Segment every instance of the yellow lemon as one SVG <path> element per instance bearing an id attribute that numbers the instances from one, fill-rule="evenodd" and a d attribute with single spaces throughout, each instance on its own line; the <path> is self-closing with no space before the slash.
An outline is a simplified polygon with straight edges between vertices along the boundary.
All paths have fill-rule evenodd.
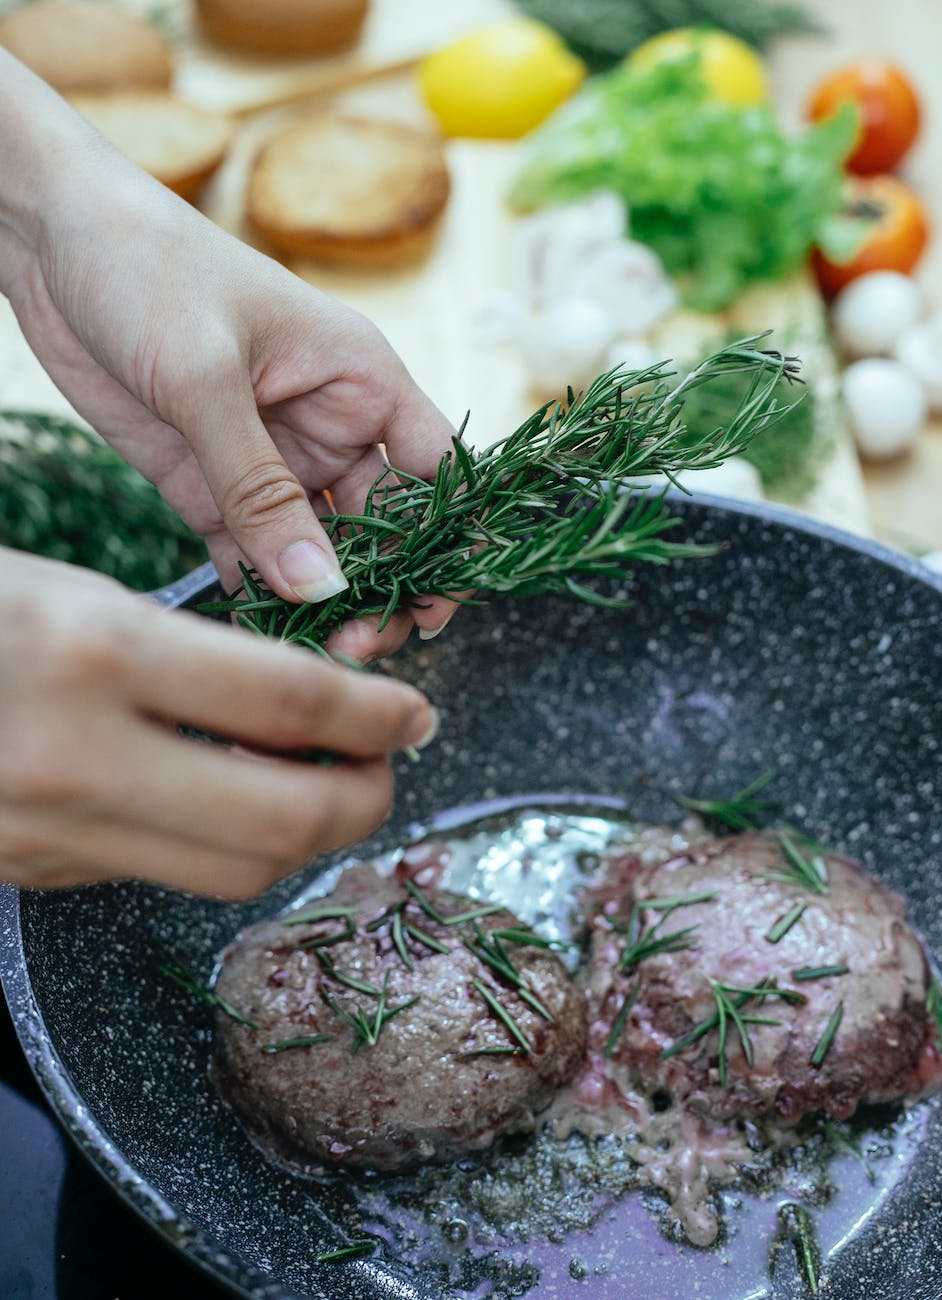
<path id="1" fill-rule="evenodd" d="M 488 25 L 459 38 L 425 59 L 419 67 L 419 83 L 426 101 L 446 135 L 485 138 L 516 138 L 533 129 L 578 88 L 587 72 L 584 63 L 571 53 L 552 29 L 534 20 L 519 18 Z"/>
<path id="2" fill-rule="evenodd" d="M 659 64 L 685 58 L 695 52 L 699 57 L 701 74 L 711 97 L 737 107 L 747 107 L 767 102 L 770 94 L 765 67 L 759 55 L 746 43 L 722 31 L 705 28 L 678 28 L 653 37 L 635 49 L 627 61 L 628 67 L 646 70 Z"/>

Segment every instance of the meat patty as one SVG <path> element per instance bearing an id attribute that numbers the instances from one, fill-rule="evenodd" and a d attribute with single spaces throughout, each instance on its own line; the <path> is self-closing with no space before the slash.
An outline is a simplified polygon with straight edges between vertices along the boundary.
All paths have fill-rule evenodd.
<path id="1" fill-rule="evenodd" d="M 344 1164 L 392 1170 L 448 1159 L 489 1145 L 499 1133 L 527 1129 L 581 1064 L 586 1042 L 585 998 L 560 961 L 510 913 L 446 891 L 409 892 L 407 883 L 380 877 L 370 865 L 347 870 L 333 893 L 286 917 L 251 926 L 226 949 L 214 991 L 250 1025 L 219 1009 L 216 1021 L 214 1070 L 223 1093 L 261 1145 L 293 1164 Z"/>
<path id="2" fill-rule="evenodd" d="M 610 867 L 595 892 L 590 974 L 590 1049 L 614 1074 L 625 1070 L 713 1118 L 764 1114 L 792 1122 L 814 1110 L 845 1120 L 861 1102 L 886 1101 L 917 1093 L 938 1069 L 938 1057 L 925 1006 L 931 976 L 921 942 L 905 921 L 903 900 L 846 858 L 824 854 L 824 892 L 799 882 L 785 848 L 792 847 L 814 870 L 816 850 L 797 837 L 751 832 L 725 838 L 695 837 L 678 851 L 677 840 L 661 855 L 626 855 Z"/>

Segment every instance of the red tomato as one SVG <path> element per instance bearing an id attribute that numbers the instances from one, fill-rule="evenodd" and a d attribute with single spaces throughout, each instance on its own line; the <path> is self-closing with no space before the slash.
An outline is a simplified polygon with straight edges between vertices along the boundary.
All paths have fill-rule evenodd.
<path id="1" fill-rule="evenodd" d="M 917 263 L 928 241 L 929 227 L 925 212 L 915 194 L 894 176 L 877 176 L 865 178 L 849 178 L 845 215 L 859 221 L 866 238 L 860 250 L 850 262 L 842 263 L 830 262 L 818 249 L 813 252 L 813 265 L 822 291 L 829 300 L 846 284 L 864 273 L 879 270 L 893 270 L 908 274 Z"/>
<path id="2" fill-rule="evenodd" d="M 898 164 L 917 136 L 920 122 L 920 105 L 912 86 L 899 68 L 882 58 L 871 57 L 859 60 L 836 72 L 819 85 L 809 105 L 809 115 L 815 122 L 831 115 L 843 104 L 849 101 L 857 106 L 861 120 L 860 137 L 847 163 L 848 169 L 862 176 L 889 171 Z"/>

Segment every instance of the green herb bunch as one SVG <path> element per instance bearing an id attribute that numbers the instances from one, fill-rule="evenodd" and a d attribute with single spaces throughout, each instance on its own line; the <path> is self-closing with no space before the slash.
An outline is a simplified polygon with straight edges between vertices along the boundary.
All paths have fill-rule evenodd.
<path id="1" fill-rule="evenodd" d="M 25 411 L 0 411 L 0 545 L 95 569 L 137 590 L 149 590 L 169 583 L 206 559 L 205 546 L 162 499 L 156 488 L 90 432 L 66 419 Z"/>
<path id="2" fill-rule="evenodd" d="M 799 5 L 771 0 L 520 0 L 524 11 L 555 29 L 592 70 L 601 70 L 612 66 L 640 44 L 659 33 L 679 27 L 706 26 L 721 29 L 762 50 L 778 36 L 817 29 L 811 18 Z"/>
<path id="3" fill-rule="evenodd" d="M 636 562 L 663 563 L 711 553 L 715 548 L 672 541 L 664 535 L 677 525 L 662 494 L 636 480 L 714 466 L 748 446 L 752 439 L 790 409 L 780 390 L 797 376 L 796 359 L 760 349 L 753 338 L 724 347 L 680 382 L 672 382 L 669 362 L 638 371 L 616 369 L 601 376 L 581 395 L 545 405 L 506 439 L 483 451 L 471 451 L 458 437 L 431 484 L 391 467 L 373 484 L 361 515 L 335 515 L 323 520 L 350 588 L 320 605 L 292 605 L 269 591 L 258 577 L 243 568 L 244 592 L 234 598 L 201 606 L 203 613 L 235 613 L 243 627 L 319 650 L 331 631 L 352 618 L 375 613 L 384 625 L 398 609 L 432 595 L 511 593 L 522 596 L 566 592 L 591 603 L 621 607 L 631 603 L 628 595 L 609 595 L 584 584 L 590 580 L 625 580 Z M 722 425 L 690 432 L 684 424 L 685 403 L 693 393 L 732 372 L 745 376 L 741 402 Z"/>

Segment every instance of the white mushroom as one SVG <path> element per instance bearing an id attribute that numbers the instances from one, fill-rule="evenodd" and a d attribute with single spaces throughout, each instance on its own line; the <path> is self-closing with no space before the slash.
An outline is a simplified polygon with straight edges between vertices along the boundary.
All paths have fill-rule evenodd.
<path id="1" fill-rule="evenodd" d="M 938 315 L 928 321 L 911 325 L 898 338 L 894 351 L 895 358 L 924 385 L 931 411 L 942 414 L 942 315 Z"/>
<path id="2" fill-rule="evenodd" d="M 843 352 L 850 357 L 865 357 L 890 353 L 902 332 L 921 318 L 924 310 L 924 300 L 920 288 L 910 277 L 894 271 L 876 271 L 859 277 L 845 287 L 835 301 L 832 314 L 832 323 L 837 340 Z"/>
<path id="3" fill-rule="evenodd" d="M 844 372 L 842 387 L 843 395 L 859 449 L 864 456 L 874 459 L 883 459 L 897 455 L 911 446 L 924 426 L 928 415 L 928 405 L 925 392 L 919 381 L 897 361 L 880 358 L 869 358 L 854 363 Z"/>

